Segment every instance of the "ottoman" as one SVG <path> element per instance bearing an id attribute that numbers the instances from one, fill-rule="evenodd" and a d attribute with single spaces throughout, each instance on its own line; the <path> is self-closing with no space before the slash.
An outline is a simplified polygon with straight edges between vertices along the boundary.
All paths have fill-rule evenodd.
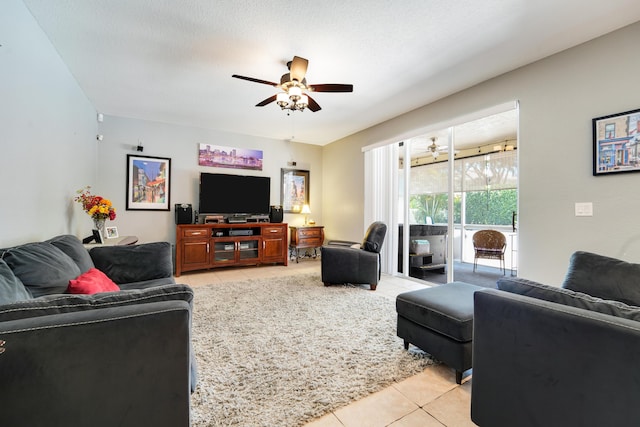
<path id="1" fill-rule="evenodd" d="M 472 367 L 473 309 L 473 296 L 475 291 L 484 288 L 462 282 L 452 282 L 447 284 L 399 294 L 396 299 L 397 321 L 397 335 L 404 340 L 404 348 L 408 349 L 410 343 L 420 348 L 445 364 L 455 369 L 456 373 L 456 383 L 461 384 L 463 372 Z"/>

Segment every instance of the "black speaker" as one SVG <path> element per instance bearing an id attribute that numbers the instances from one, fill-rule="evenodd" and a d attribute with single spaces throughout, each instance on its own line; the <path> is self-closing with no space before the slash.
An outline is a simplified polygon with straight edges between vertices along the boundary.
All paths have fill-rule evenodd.
<path id="1" fill-rule="evenodd" d="M 175 220 L 176 224 L 192 224 L 193 220 L 193 213 L 191 204 L 175 204 Z"/>
<path id="2" fill-rule="evenodd" d="M 269 220 L 273 223 L 282 223 L 283 219 L 283 211 L 281 206 L 270 206 Z"/>

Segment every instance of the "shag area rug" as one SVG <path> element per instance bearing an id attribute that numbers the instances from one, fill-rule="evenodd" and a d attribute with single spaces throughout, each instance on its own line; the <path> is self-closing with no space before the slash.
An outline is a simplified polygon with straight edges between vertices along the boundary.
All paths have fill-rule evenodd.
<path id="1" fill-rule="evenodd" d="M 404 350 L 402 340 L 396 336 L 395 302 L 362 288 L 346 286 L 324 286 L 316 273 L 194 287 L 195 296 L 192 339 L 198 363 L 199 384 L 192 398 L 192 426 L 298 426 L 424 370 L 432 362 L 428 355 L 412 347 L 410 353 Z"/>

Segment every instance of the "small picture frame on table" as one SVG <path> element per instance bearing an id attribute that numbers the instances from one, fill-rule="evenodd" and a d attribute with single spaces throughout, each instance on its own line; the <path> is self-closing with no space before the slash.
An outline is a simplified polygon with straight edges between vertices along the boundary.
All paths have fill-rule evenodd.
<path id="1" fill-rule="evenodd" d="M 109 226 L 111 227 L 106 227 L 106 235 L 107 239 L 119 238 L 117 227 L 113 226 Z"/>

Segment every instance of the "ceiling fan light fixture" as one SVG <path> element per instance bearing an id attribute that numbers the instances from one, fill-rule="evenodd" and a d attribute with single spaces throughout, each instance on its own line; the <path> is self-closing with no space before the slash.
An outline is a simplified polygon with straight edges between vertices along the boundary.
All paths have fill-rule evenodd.
<path id="1" fill-rule="evenodd" d="M 302 89 L 298 86 L 291 86 L 288 91 L 290 100 L 294 102 L 295 103 L 299 100 L 302 94 Z"/>
<path id="2" fill-rule="evenodd" d="M 256 104 L 256 107 L 263 107 L 275 101 L 278 106 L 283 110 L 288 110 L 287 115 L 291 111 L 302 111 L 308 108 L 311 112 L 316 112 L 322 109 L 318 103 L 312 98 L 307 95 L 306 92 L 332 92 L 336 93 L 345 92 L 353 92 L 353 85 L 349 84 L 322 84 L 308 85 L 305 77 L 309 60 L 294 55 L 294 59 L 286 64 L 290 72 L 282 75 L 279 84 L 274 82 L 235 74 L 231 77 L 280 88 L 283 92 L 271 96 Z"/>
<path id="3" fill-rule="evenodd" d="M 300 99 L 295 103 L 296 107 L 296 109 L 300 110 L 304 110 L 308 105 L 308 96 L 303 94 L 301 96 L 300 94 Z"/>
<path id="4" fill-rule="evenodd" d="M 279 106 L 284 109 L 289 103 L 289 96 L 288 94 L 284 92 L 279 92 L 276 97 L 276 101 Z"/>

